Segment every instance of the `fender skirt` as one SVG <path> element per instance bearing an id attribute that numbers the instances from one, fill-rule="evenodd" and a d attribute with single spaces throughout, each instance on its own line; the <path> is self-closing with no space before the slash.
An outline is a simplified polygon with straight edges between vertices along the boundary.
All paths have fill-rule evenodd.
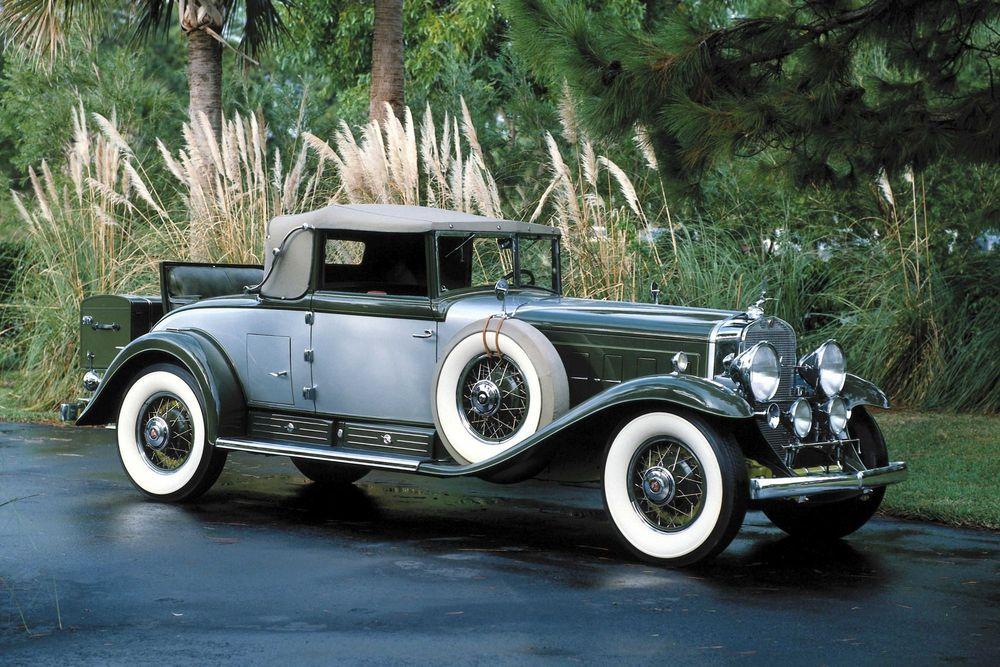
<path id="1" fill-rule="evenodd" d="M 674 374 L 670 375 L 647 376 L 624 382 L 602 392 L 579 404 L 523 441 L 492 458 L 476 463 L 465 465 L 426 462 L 419 465 L 418 473 L 444 477 L 470 475 L 486 478 L 494 482 L 519 481 L 531 476 L 546 465 L 560 442 L 555 436 L 583 420 L 612 407 L 639 402 L 681 406 L 700 413 L 726 418 L 739 419 L 752 417 L 753 413 L 751 406 L 735 392 L 721 385 L 698 377 Z"/>
<path id="2" fill-rule="evenodd" d="M 847 404 L 849 409 L 859 405 L 869 405 L 886 409 L 890 408 L 890 403 L 885 393 L 872 383 L 852 374 L 847 374 L 844 386 L 840 394 Z"/>
<path id="3" fill-rule="evenodd" d="M 206 421 L 206 439 L 212 444 L 219 435 L 238 434 L 243 432 L 245 409 L 243 390 L 229 361 L 212 338 L 199 330 L 166 330 L 151 332 L 134 340 L 120 351 L 105 374 L 99 387 L 76 422 L 77 425 L 101 425 L 114 422 L 123 393 L 134 376 L 145 367 L 157 363 L 174 363 L 188 369 L 200 388 L 200 397 Z"/>

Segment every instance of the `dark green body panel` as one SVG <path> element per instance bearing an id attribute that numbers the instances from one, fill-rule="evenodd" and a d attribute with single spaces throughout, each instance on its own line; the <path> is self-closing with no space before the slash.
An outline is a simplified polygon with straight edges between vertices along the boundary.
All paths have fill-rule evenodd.
<path id="1" fill-rule="evenodd" d="M 579 404 L 523 441 L 491 459 L 475 464 L 460 466 L 425 462 L 419 466 L 418 472 L 439 476 L 475 475 L 488 477 L 493 481 L 503 481 L 505 475 L 513 482 L 535 473 L 547 464 L 555 446 L 561 444 L 558 435 L 581 422 L 612 408 L 631 403 L 649 405 L 676 405 L 701 413 L 729 419 L 744 419 L 753 416 L 753 411 L 749 404 L 734 392 L 713 382 L 691 376 L 671 374 L 643 377 L 619 384 Z"/>
<path id="2" fill-rule="evenodd" d="M 97 295 L 83 299 L 80 309 L 80 331 L 79 362 L 82 369 L 107 369 L 118 353 L 134 339 L 148 332 L 163 315 L 162 303 L 159 297 L 128 295 Z M 92 324 L 84 324 L 84 317 L 91 318 Z"/>
<path id="3" fill-rule="evenodd" d="M 246 409 L 243 390 L 232 367 L 224 354 L 210 337 L 196 330 L 168 330 L 151 332 L 137 339 L 122 350 L 107 372 L 100 386 L 77 421 L 76 425 L 99 425 L 114 422 L 123 392 L 136 373 L 154 363 L 171 362 L 186 368 L 192 375 L 199 386 L 206 420 L 206 439 L 213 443 L 218 435 L 243 433 Z"/>

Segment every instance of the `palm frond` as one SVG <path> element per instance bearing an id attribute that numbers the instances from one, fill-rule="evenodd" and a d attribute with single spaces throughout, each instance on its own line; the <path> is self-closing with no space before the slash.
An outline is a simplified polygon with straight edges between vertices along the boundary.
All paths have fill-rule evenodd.
<path id="1" fill-rule="evenodd" d="M 245 0 L 246 16 L 240 48 L 251 56 L 255 56 L 268 46 L 272 44 L 286 32 L 286 28 L 282 20 L 278 5 L 287 7 L 293 5 L 292 0 Z M 229 11 L 230 20 L 235 12 Z"/>
<path id="2" fill-rule="evenodd" d="M 12 0 L 3 4 L 0 14 L 0 35 L 5 43 L 20 46 L 36 61 L 49 63 L 56 58 L 64 47 L 67 35 L 76 28 L 87 28 L 81 32 L 89 33 L 101 15 L 97 0 Z"/>

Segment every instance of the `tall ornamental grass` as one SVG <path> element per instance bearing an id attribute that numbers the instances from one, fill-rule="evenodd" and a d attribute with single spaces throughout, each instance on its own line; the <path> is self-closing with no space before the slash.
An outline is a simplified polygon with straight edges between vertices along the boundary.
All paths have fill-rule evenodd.
<path id="1" fill-rule="evenodd" d="M 833 337 L 845 344 L 851 370 L 882 384 L 897 401 L 917 406 L 995 411 L 1000 407 L 996 348 L 1000 347 L 1000 311 L 995 284 L 997 253 L 983 253 L 956 269 L 936 265 L 924 196 L 910 177 L 898 196 L 884 177 L 872 185 L 883 215 L 859 221 L 840 215 L 841 225 L 815 225 L 823 232 L 792 231 L 784 221 L 746 226 L 764 232 L 725 233 L 709 221 L 671 211 L 654 156 L 640 127 L 636 135 L 638 173 L 629 173 L 586 137 L 566 111 L 559 135 L 545 134 L 547 180 L 536 199 L 517 195 L 535 188 L 510 188 L 505 200 L 463 101 L 458 115 L 436 117 L 428 107 L 417 122 L 408 108 L 399 119 L 389 110 L 385 121 L 352 128 L 343 122 L 331 138 L 302 133 L 292 155 L 284 156 L 267 146 L 268 129 L 257 116 L 227 118 L 217 139 L 203 119 L 185 126 L 179 141 L 157 140 L 157 158 L 140 163 L 114 119 L 73 111 L 73 138 L 59 169 L 43 163 L 29 173 L 30 191 L 14 195 L 29 241 L 14 292 L 2 305 L 4 359 L 16 359 L 23 374 L 15 392 L 22 408 L 48 410 L 77 393 L 78 307 L 83 296 L 102 293 L 156 292 L 157 262 L 168 259 L 258 263 L 266 221 L 275 215 L 313 209 L 331 202 L 420 204 L 558 226 L 563 235 L 565 291 L 576 297 L 649 301 L 649 283 L 658 282 L 664 303 L 739 309 L 756 300 L 764 284 L 768 293 L 767 310 L 790 322 L 800 333 L 800 352 Z M 149 183 L 169 183 L 155 190 Z"/>

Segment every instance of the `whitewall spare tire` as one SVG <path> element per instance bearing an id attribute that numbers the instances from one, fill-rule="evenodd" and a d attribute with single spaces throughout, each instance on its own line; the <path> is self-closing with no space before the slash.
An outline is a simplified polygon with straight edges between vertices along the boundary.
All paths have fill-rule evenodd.
<path id="1" fill-rule="evenodd" d="M 125 472 L 135 487 L 148 497 L 163 501 L 189 500 L 202 494 L 216 481 L 226 461 L 226 453 L 207 444 L 204 412 L 198 387 L 193 378 L 185 369 L 169 364 L 156 364 L 145 369 L 132 381 L 121 402 L 116 426 L 119 456 Z"/>
<path id="2" fill-rule="evenodd" d="M 470 325 L 459 332 L 441 355 L 434 385 L 432 407 L 438 434 L 450 454 L 460 463 L 476 463 L 490 458 L 519 443 L 565 412 L 569 402 L 568 380 L 561 360 L 552 344 L 533 326 L 515 319 L 496 317 Z"/>
<path id="3" fill-rule="evenodd" d="M 748 500 L 748 483 L 745 459 L 732 438 L 721 433 L 694 413 L 678 412 L 647 412 L 627 420 L 611 439 L 606 450 L 602 478 L 605 507 L 619 536 L 630 551 L 643 560 L 674 566 L 688 565 L 710 558 L 723 550 L 735 536 L 743 521 Z"/>

